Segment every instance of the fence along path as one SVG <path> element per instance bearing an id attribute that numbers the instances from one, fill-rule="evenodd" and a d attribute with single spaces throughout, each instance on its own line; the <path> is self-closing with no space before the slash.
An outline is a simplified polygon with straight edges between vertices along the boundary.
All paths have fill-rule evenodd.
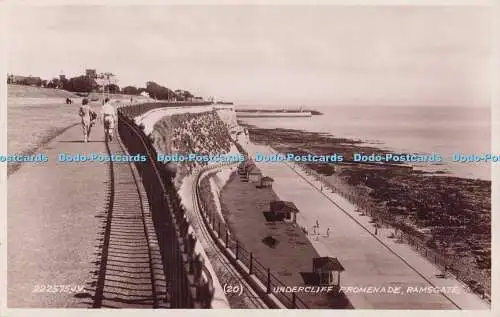
<path id="1" fill-rule="evenodd" d="M 104 227 L 100 260 L 93 306 L 95 308 L 168 308 L 164 287 L 162 291 L 160 286 L 165 283 L 163 274 L 155 266 L 156 261 L 155 257 L 159 255 L 149 235 L 150 231 L 147 225 L 147 217 L 148 211 L 147 200 L 143 199 L 144 190 L 137 180 L 137 176 L 131 163 L 119 164 L 109 162 L 110 181 L 108 185 L 108 208 L 101 217 Z M 106 143 L 108 154 L 127 154 L 122 147 L 118 139 Z"/>
<path id="2" fill-rule="evenodd" d="M 252 252 L 248 251 L 239 241 L 229 234 L 229 229 L 225 223 L 218 218 L 216 214 L 209 210 L 206 203 L 202 200 L 197 187 L 197 198 L 204 221 L 213 238 L 223 250 L 232 263 L 239 269 L 260 296 L 267 302 L 270 307 L 278 308 L 301 309 L 305 309 L 309 308 L 299 295 L 294 293 L 278 292 L 272 292 L 273 289 L 278 289 L 286 286 L 272 273 L 270 268 L 264 266 L 253 256 Z M 203 168 L 198 175 L 197 184 L 206 173 L 218 168 L 227 168 L 235 165 L 235 163 L 221 163 L 216 165 Z"/>
<path id="3" fill-rule="evenodd" d="M 261 299 L 261 295 L 253 289 L 252 285 L 248 284 L 244 276 L 247 272 L 240 273 L 234 266 L 234 264 L 221 249 L 222 246 L 218 244 L 213 232 L 210 232 L 211 228 L 206 226 L 205 220 L 201 211 L 203 203 L 199 191 L 199 185 L 200 177 L 207 172 L 218 168 L 221 165 L 209 166 L 203 169 L 199 175 L 198 171 L 192 185 L 193 201 L 193 221 L 196 221 L 200 240 L 209 256 L 214 267 L 218 268 L 220 282 L 227 286 L 235 287 L 239 290 L 236 292 L 228 292 L 227 297 L 232 296 L 229 299 L 232 308 L 269 308 L 270 305 Z"/>
<path id="4" fill-rule="evenodd" d="M 118 112 L 119 119 L 118 124 L 118 131 L 123 142 L 131 155 L 141 154 L 146 156 L 146 162 L 138 162 L 136 166 L 148 198 L 151 214 L 163 266 L 163 271 L 166 279 L 165 290 L 156 291 L 164 291 L 171 308 L 211 308 L 214 291 L 212 279 L 204 265 L 201 255 L 194 250 L 198 239 L 190 231 L 190 224 L 187 218 L 185 209 L 181 204 L 180 199 L 172 183 L 172 176 L 158 165 L 154 149 L 149 139 L 133 121 L 134 116 L 140 112 L 149 110 L 143 105 L 121 107 Z"/>

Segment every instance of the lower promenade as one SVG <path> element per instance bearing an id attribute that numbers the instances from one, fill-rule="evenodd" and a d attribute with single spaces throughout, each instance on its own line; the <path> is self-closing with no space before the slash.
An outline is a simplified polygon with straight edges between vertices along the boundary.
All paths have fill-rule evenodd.
<path id="1" fill-rule="evenodd" d="M 438 278 L 440 271 L 408 246 L 397 243 L 388 237 L 390 229 L 378 229 L 376 236 L 374 226 L 369 223 L 369 219 L 356 213 L 354 206 L 336 194 L 321 189 L 321 185 L 297 166 L 282 162 L 256 163 L 265 175 L 274 178 L 273 189 L 281 199 L 293 201 L 300 210 L 297 216 L 297 223 L 308 231 L 310 241 L 320 256 L 337 257 L 346 270 L 342 274 L 341 284 L 355 309 L 490 309 L 489 305 L 474 294 L 470 293 L 454 278 Z M 256 153 L 275 154 L 271 147 L 249 143 L 247 147 L 250 156 L 254 157 Z M 447 287 L 450 291 L 443 294 L 431 294 L 420 292 L 411 292 L 411 290 L 425 287 Z M 397 294 L 374 292 L 373 288 L 400 288 L 401 292 Z M 361 291 L 346 290 L 347 287 L 365 288 Z M 316 235 L 313 228 L 317 221 L 320 225 Z M 329 235 L 325 234 L 329 227 Z"/>

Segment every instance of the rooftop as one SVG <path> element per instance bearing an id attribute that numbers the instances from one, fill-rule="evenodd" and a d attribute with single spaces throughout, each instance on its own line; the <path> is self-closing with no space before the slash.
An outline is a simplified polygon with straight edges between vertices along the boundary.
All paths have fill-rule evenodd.
<path id="1" fill-rule="evenodd" d="M 298 208 L 297 208 L 293 202 L 287 201 L 274 201 L 270 202 L 270 208 L 272 212 L 276 212 L 280 213 L 287 212 L 299 212 Z"/>
<path id="2" fill-rule="evenodd" d="M 345 271 L 344 267 L 341 265 L 337 258 L 327 257 L 320 257 L 316 258 L 313 258 L 313 267 L 316 268 L 320 268 L 324 270 L 335 271 Z"/>

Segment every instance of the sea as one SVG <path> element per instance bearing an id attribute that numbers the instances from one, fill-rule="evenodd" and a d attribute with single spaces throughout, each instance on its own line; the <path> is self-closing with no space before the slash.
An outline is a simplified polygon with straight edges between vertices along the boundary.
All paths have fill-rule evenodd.
<path id="1" fill-rule="evenodd" d="M 453 162 L 452 158 L 453 152 L 468 155 L 491 153 L 491 108 L 442 106 L 438 107 L 420 106 L 333 106 L 311 107 L 303 106 L 303 109 L 311 109 L 320 111 L 324 115 L 316 115 L 311 117 L 259 118 L 240 118 L 244 122 L 262 128 L 281 128 L 303 130 L 313 132 L 327 133 L 335 137 L 339 137 L 359 140 L 368 145 L 386 150 L 401 153 L 440 154 L 443 162 L 435 163 L 414 163 L 415 168 L 431 172 L 442 171 L 451 176 L 475 179 L 491 180 L 491 163 L 481 162 L 471 162 L 465 163 Z M 235 105 L 236 109 L 299 109 L 295 106 L 273 106 Z"/>

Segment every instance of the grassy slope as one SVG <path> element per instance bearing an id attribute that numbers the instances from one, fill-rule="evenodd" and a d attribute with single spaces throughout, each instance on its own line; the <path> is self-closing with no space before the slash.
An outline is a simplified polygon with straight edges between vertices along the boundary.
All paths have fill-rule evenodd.
<path id="1" fill-rule="evenodd" d="M 79 98 L 75 93 L 60 89 L 44 88 L 28 86 L 20 85 L 8 85 L 8 97 L 21 98 L 19 97 L 28 98 L 64 98 L 68 97 L 73 98 Z M 132 98 L 136 101 L 141 102 L 151 101 L 151 99 L 146 97 L 140 96 L 134 96 L 122 94 L 111 94 L 109 98 L 128 101 Z M 91 98 L 101 98 L 103 94 L 99 93 L 90 93 L 89 96 Z"/>
<path id="2" fill-rule="evenodd" d="M 9 85 L 8 88 L 8 154 L 14 154 L 27 153 L 25 154 L 35 153 L 39 147 L 46 143 L 72 125 L 77 124 L 81 120 L 78 116 L 78 106 L 76 103 L 69 105 L 65 104 L 64 98 L 69 97 L 75 97 L 72 93 L 62 90 L 15 85 Z M 19 164 L 8 164 L 8 171 L 9 175 L 19 167 Z"/>
<path id="3" fill-rule="evenodd" d="M 48 88 L 33 87 L 29 86 L 19 85 L 8 85 L 8 98 L 14 97 L 43 98 L 55 98 L 59 97 L 63 98 L 70 97 L 78 97 L 73 93 L 65 90 Z"/>

